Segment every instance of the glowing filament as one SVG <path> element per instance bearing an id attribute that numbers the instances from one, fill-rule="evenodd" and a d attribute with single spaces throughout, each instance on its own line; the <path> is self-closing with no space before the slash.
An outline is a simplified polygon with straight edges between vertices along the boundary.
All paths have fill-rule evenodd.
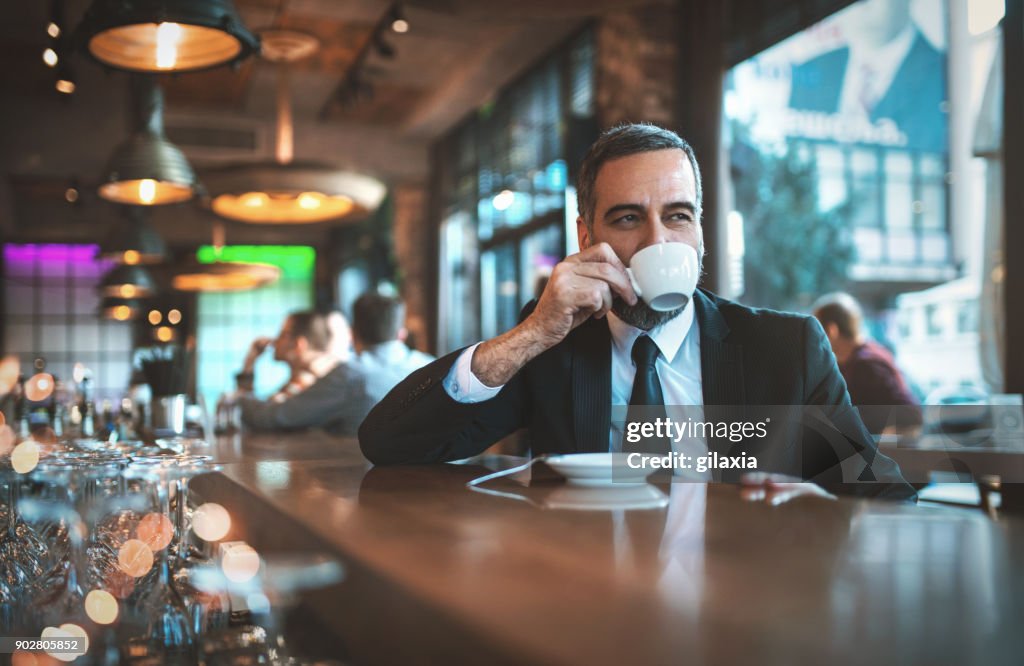
<path id="1" fill-rule="evenodd" d="M 154 201 L 156 193 L 156 181 L 152 179 L 142 179 L 139 184 L 139 200 L 145 204 L 150 204 Z"/>
<path id="2" fill-rule="evenodd" d="M 182 30 L 180 25 L 176 23 L 159 23 L 157 30 L 157 67 L 161 69 L 172 69 L 176 64 L 178 53 L 178 45 L 181 39 L 182 34 Z"/>

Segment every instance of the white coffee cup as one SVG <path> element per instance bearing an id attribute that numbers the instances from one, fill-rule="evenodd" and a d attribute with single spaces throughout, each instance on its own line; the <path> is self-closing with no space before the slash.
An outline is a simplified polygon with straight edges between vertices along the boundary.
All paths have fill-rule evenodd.
<path id="1" fill-rule="evenodd" d="M 699 259 L 696 251 L 689 243 L 669 242 L 652 245 L 641 250 L 633 255 L 627 272 L 634 290 L 653 310 L 665 312 L 675 310 L 688 304 L 696 288 L 699 275 Z"/>

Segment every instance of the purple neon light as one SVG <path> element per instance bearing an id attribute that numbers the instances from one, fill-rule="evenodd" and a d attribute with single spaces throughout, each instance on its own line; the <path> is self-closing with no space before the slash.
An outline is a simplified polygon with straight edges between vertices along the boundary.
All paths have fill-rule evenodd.
<path id="1" fill-rule="evenodd" d="M 4 262 L 34 262 L 38 261 L 60 263 L 84 263 L 91 264 L 95 263 L 95 258 L 100 246 L 94 244 L 86 245 L 52 244 L 4 244 Z"/>
<path id="2" fill-rule="evenodd" d="M 94 244 L 5 244 L 3 248 L 4 264 L 10 268 L 20 265 L 26 267 L 19 270 L 14 267 L 13 272 L 23 274 L 30 274 L 34 272 L 33 267 L 40 271 L 42 275 L 47 275 L 51 270 L 58 271 L 57 266 L 76 266 L 74 274 L 80 276 L 102 274 L 114 267 L 116 262 L 106 259 L 98 259 L 99 246 Z"/>

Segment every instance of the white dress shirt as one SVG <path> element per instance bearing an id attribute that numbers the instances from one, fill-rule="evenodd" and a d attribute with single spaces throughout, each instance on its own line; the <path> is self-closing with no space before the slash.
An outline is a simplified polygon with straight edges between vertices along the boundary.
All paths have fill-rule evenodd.
<path id="1" fill-rule="evenodd" d="M 695 325 L 694 308 L 692 304 L 678 316 L 648 333 L 659 349 L 656 367 L 669 416 L 678 420 L 684 412 L 674 413 L 672 406 L 687 406 L 685 417 L 703 420 L 703 402 L 699 326 Z M 609 451 L 620 451 L 622 443 L 625 409 L 628 404 L 635 374 L 635 366 L 631 357 L 633 344 L 643 331 L 624 322 L 610 311 L 607 318 L 612 340 L 611 349 L 612 422 L 609 434 Z M 503 387 L 487 387 L 471 371 L 471 360 L 478 343 L 467 349 L 461 354 L 443 382 L 444 388 L 453 399 L 463 403 L 480 402 L 494 397 Z M 673 443 L 673 450 L 694 456 L 707 455 L 707 443 L 697 438 Z"/>
<path id="2" fill-rule="evenodd" d="M 913 45 L 916 31 L 911 22 L 897 37 L 880 47 L 867 48 L 856 43 L 851 44 L 840 97 L 839 112 L 849 115 L 861 115 L 869 117 L 877 104 L 885 95 Z"/>

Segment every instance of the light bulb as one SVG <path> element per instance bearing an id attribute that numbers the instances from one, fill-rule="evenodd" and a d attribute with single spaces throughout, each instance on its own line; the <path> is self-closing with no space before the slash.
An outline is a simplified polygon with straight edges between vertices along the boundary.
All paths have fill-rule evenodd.
<path id="1" fill-rule="evenodd" d="M 150 204 L 154 201 L 156 193 L 156 181 L 152 179 L 142 179 L 139 184 L 139 200 L 145 204 Z"/>
<path id="2" fill-rule="evenodd" d="M 164 22 L 166 23 L 160 23 L 157 29 L 157 38 L 156 42 L 157 50 L 157 67 L 161 69 L 172 69 L 176 64 L 178 52 L 178 47 L 182 34 L 182 30 L 180 24 Z"/>

